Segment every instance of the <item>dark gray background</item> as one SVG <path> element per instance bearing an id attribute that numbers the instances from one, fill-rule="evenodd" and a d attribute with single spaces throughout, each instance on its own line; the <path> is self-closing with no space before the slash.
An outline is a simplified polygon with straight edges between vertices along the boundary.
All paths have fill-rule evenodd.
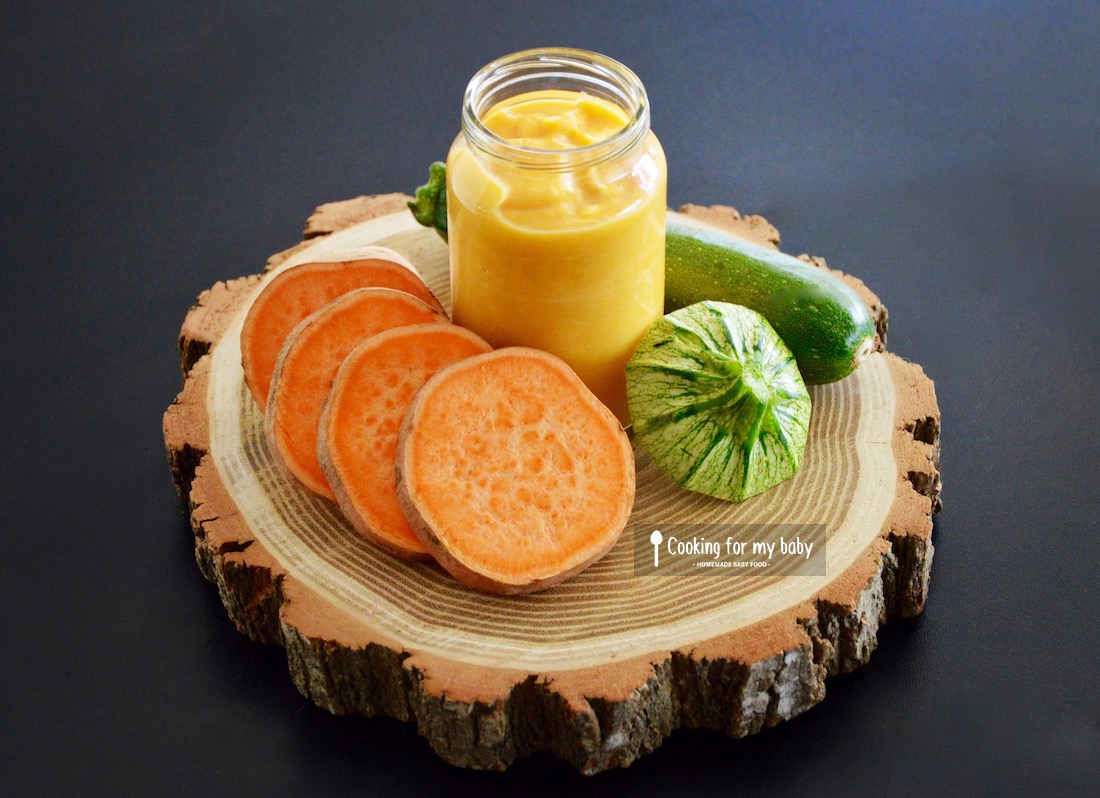
<path id="1" fill-rule="evenodd" d="M 1100 774 L 1097 590 L 1097 260 L 1100 249 L 1100 5 L 1095 3 L 847 4 L 613 3 L 419 3 L 15 3 L 0 14 L 1 290 L 9 314 L 0 349 L 3 412 L 0 706 L 0 782 L 28 794 L 422 793 L 711 794 L 1072 794 L 1096 788 Z M 409 727 L 384 719 L 334 718 L 306 703 L 291 685 L 280 649 L 254 645 L 237 633 L 199 572 L 162 450 L 160 415 L 180 386 L 174 336 L 195 294 L 217 280 L 260 270 L 266 255 L 293 244 L 314 205 L 363 193 L 413 189 L 450 144 L 466 79 L 484 63 L 512 50 L 550 44 L 586 47 L 615 56 L 637 70 L 651 93 L 654 126 L 668 151 L 670 202 L 728 203 L 773 220 L 791 252 L 811 251 L 864 278 L 890 308 L 892 350 L 921 363 L 935 380 L 943 413 L 945 509 L 938 519 L 931 600 L 922 619 L 890 625 L 870 666 L 829 683 L 826 702 L 793 722 L 741 742 L 704 732 L 681 732 L 630 769 L 584 780 L 547 756 L 522 762 L 506 775 L 463 772 L 443 765 Z"/>

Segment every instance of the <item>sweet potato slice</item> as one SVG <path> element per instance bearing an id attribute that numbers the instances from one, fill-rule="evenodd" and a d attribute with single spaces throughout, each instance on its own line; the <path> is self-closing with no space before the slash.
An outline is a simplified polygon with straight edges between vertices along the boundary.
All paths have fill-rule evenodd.
<path id="1" fill-rule="evenodd" d="M 390 288 L 408 293 L 427 303 L 442 313 L 444 309 L 417 274 L 413 266 L 400 254 L 384 247 L 367 247 L 354 251 L 354 259 L 335 262 L 310 262 L 293 267 L 276 275 L 257 296 L 246 315 L 241 335 L 241 354 L 246 383 L 260 408 L 265 410 L 275 364 L 285 339 L 298 323 L 336 298 L 354 289 L 370 287 Z"/>
<path id="2" fill-rule="evenodd" d="M 438 370 L 462 359 L 491 351 L 490 345 L 473 333 L 455 325 L 420 324 L 392 329 L 374 336 L 351 352 L 340 367 L 324 406 L 318 440 L 318 457 L 325 476 L 347 518 L 363 536 L 402 558 L 426 558 L 428 551 L 406 521 L 397 498 L 395 470 L 396 449 L 400 427 L 418 389 Z"/>
<path id="3" fill-rule="evenodd" d="M 617 420 L 562 360 L 539 350 L 511 347 L 468 358 L 440 370 L 419 391 L 402 426 L 397 453 L 398 498 L 410 525 L 436 559 L 461 583 L 495 593 L 526 593 L 547 588 L 580 571 L 606 553 L 623 531 L 635 497 L 635 473 L 632 446 Z"/>
<path id="4" fill-rule="evenodd" d="M 277 458 L 287 470 L 308 488 L 328 498 L 336 500 L 317 459 L 318 429 L 324 402 L 337 372 L 345 357 L 360 344 L 375 334 L 392 328 L 421 323 L 448 323 L 446 316 L 407 293 L 385 288 L 364 288 L 348 292 L 300 322 L 286 339 L 275 367 L 265 419 L 267 438 Z"/>

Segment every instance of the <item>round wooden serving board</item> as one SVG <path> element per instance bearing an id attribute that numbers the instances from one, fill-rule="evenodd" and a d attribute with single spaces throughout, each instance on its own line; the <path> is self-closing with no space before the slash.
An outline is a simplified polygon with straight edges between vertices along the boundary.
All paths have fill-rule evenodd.
<path id="1" fill-rule="evenodd" d="M 875 647 L 877 629 L 888 616 L 920 614 L 927 593 L 932 555 L 932 515 L 939 501 L 939 414 L 932 384 L 919 367 L 884 351 L 887 312 L 859 280 L 844 276 L 870 305 L 879 327 L 878 351 L 842 383 L 814 387 L 810 439 L 802 469 L 792 480 L 738 505 L 715 500 L 677 488 L 638 450 L 637 499 L 627 533 L 602 561 L 552 590 L 524 597 L 491 596 L 466 589 L 434 565 L 397 561 L 358 536 L 333 505 L 300 487 L 277 467 L 263 437 L 261 415 L 243 384 L 238 338 L 244 314 L 265 279 L 297 263 L 329 259 L 370 243 L 390 246 L 410 259 L 445 306 L 449 301 L 447 250 L 435 233 L 414 223 L 403 197 L 394 193 L 320 206 L 307 223 L 304 242 L 269 259 L 266 273 L 219 283 L 200 296 L 180 331 L 185 386 L 163 420 L 166 445 L 178 489 L 189 504 L 199 566 L 218 591 L 235 625 L 254 640 L 284 645 L 294 683 L 305 696 L 334 713 L 382 714 L 414 722 L 441 758 L 464 767 L 499 769 L 534 751 L 548 750 L 588 774 L 632 763 L 679 727 L 706 727 L 741 737 L 799 714 L 824 698 L 824 677 L 863 665 Z M 745 571 L 709 578 L 657 578 L 634 575 L 631 527 L 687 523 L 826 525 L 826 576 L 771 577 Z M 775 247 L 779 233 L 760 217 L 743 218 L 730 208 L 687 206 L 682 213 Z"/>

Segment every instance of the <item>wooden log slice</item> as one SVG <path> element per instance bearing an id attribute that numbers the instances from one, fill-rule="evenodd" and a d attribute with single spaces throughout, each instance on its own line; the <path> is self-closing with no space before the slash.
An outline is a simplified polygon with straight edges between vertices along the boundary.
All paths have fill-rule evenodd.
<path id="1" fill-rule="evenodd" d="M 606 557 L 578 576 L 545 593 L 521 597 L 491 596 L 464 588 L 432 564 L 397 561 L 359 537 L 334 505 L 305 491 L 279 470 L 262 434 L 262 418 L 243 383 L 238 339 L 244 313 L 262 282 L 280 269 L 372 243 L 391 246 L 414 262 L 444 305 L 449 300 L 447 250 L 435 233 L 414 223 L 400 194 L 322 205 L 307 222 L 305 242 L 270 259 L 267 273 L 220 283 L 202 294 L 183 324 L 179 343 L 186 382 L 163 422 L 168 454 L 178 489 L 189 504 L 200 569 L 218 588 L 232 621 L 252 639 L 284 645 L 292 678 L 302 694 L 333 713 L 383 714 L 414 723 L 442 759 L 459 766 L 497 770 L 534 751 L 548 750 L 587 774 L 626 765 L 655 748 L 677 727 L 706 727 L 740 737 L 798 715 L 824 698 L 826 676 L 851 670 L 868 661 L 885 618 L 920 614 L 926 599 L 932 555 L 932 515 L 939 505 L 939 413 L 932 384 L 919 367 L 884 351 L 887 313 L 874 295 L 855 278 L 845 277 L 866 300 L 879 324 L 879 350 L 844 382 L 811 388 L 814 410 L 805 462 L 793 480 L 736 506 L 676 488 L 639 449 L 636 505 L 625 535 Z M 637 577 L 633 570 L 631 528 L 676 523 L 824 523 L 828 537 L 826 576 L 771 577 L 750 573 L 709 579 Z M 684 213 L 774 247 L 779 233 L 760 217 L 743 218 L 730 208 L 684 206 Z"/>

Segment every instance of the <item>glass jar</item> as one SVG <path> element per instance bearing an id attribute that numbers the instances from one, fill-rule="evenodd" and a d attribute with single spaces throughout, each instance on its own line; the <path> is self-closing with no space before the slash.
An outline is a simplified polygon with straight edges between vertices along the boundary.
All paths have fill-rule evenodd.
<path id="1" fill-rule="evenodd" d="M 646 91 L 636 75 L 617 61 L 595 53 L 570 49 L 535 49 L 512 54 L 486 65 L 469 83 L 463 102 L 462 131 L 453 143 L 447 160 L 448 220 L 453 321 L 476 332 L 494 346 L 523 345 L 546 350 L 564 359 L 625 426 L 628 422 L 624 369 L 646 329 L 663 313 L 667 166 L 662 148 L 651 129 Z"/>

